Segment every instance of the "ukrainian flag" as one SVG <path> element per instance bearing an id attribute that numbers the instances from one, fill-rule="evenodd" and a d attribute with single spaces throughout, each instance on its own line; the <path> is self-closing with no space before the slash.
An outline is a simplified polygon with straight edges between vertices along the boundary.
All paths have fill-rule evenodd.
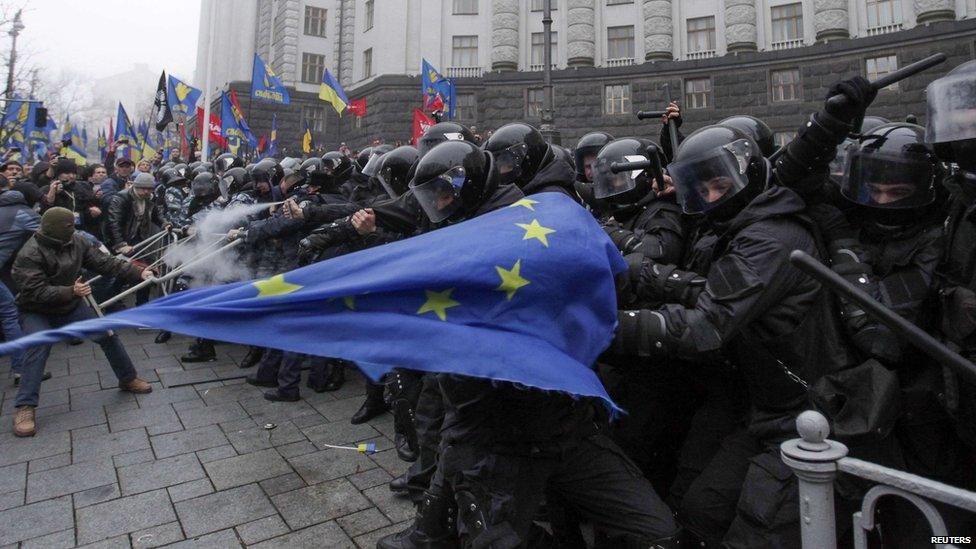
<path id="1" fill-rule="evenodd" d="M 342 87 L 328 69 L 324 69 L 323 80 L 320 87 L 319 98 L 330 103 L 339 114 L 341 115 L 348 105 L 349 101 Z"/>
<path id="2" fill-rule="evenodd" d="M 305 129 L 302 141 L 303 153 L 308 154 L 311 152 L 314 146 L 312 135 L 308 125 L 307 120 L 304 121 Z"/>
<path id="3" fill-rule="evenodd" d="M 68 158 L 73 159 L 78 166 L 86 166 L 88 162 L 85 151 L 76 145 L 73 144 L 62 147 L 61 151 L 61 155 Z"/>

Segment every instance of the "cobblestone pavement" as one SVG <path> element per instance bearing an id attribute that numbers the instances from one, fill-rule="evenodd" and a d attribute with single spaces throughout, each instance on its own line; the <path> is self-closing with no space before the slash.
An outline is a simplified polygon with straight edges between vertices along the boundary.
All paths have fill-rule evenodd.
<path id="1" fill-rule="evenodd" d="M 218 362 L 182 365 L 177 358 L 187 350 L 189 339 L 176 336 L 163 346 L 152 343 L 156 332 L 123 332 L 122 337 L 141 377 L 154 385 L 152 394 L 137 396 L 117 391 L 117 382 L 100 349 L 88 342 L 77 346 L 57 345 L 46 367 L 54 377 L 43 383 L 35 438 L 17 439 L 11 433 L 15 392 L 5 358 L 0 375 L 0 548 L 119 547 L 374 547 L 378 538 L 406 527 L 413 515 L 412 505 L 390 493 L 387 482 L 407 468 L 392 449 L 393 419 L 388 413 L 364 425 L 352 426 L 348 420 L 363 402 L 364 384 L 358 373 L 349 372 L 347 384 L 338 392 L 317 394 L 302 385 L 302 400 L 294 403 L 271 403 L 262 398 L 262 390 L 238 381 L 209 381 L 247 373 L 236 366 L 246 349 L 230 345 L 218 345 Z M 368 457 L 353 451 L 329 449 L 324 444 L 347 445 L 374 441 L 379 452 Z M 192 386 L 170 387 L 185 382 L 202 382 Z"/>

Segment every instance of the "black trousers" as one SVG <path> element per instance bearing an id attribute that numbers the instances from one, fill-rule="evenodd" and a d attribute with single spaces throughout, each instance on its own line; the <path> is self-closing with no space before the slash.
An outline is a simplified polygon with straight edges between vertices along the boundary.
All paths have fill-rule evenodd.
<path id="1" fill-rule="evenodd" d="M 420 450 L 418 459 L 410 467 L 407 472 L 407 482 L 410 498 L 418 503 L 428 488 L 436 470 L 441 439 L 441 429 L 444 419 L 444 403 L 438 382 L 434 374 L 423 374 L 421 392 L 415 409 L 416 427 Z"/>

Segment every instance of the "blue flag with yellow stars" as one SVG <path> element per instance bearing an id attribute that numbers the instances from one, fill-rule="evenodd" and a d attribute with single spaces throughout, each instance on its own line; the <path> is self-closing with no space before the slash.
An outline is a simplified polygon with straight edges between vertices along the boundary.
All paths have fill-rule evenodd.
<path id="1" fill-rule="evenodd" d="M 591 366 L 612 340 L 617 314 L 614 276 L 626 270 L 626 262 L 592 216 L 569 198 L 557 192 L 529 196 L 510 206 L 443 229 L 311 265 L 262 280 L 242 282 L 175 293 L 139 307 L 28 336 L 0 346 L 0 354 L 108 330 L 147 327 L 238 344 L 268 346 L 293 352 L 350 359 L 374 380 L 396 367 L 514 382 L 536 388 L 610 400 Z"/>

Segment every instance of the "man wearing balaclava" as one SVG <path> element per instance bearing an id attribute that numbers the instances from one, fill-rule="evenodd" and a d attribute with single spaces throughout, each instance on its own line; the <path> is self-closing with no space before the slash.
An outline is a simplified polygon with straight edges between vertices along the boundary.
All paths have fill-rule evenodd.
<path id="1" fill-rule="evenodd" d="M 84 299 L 91 294 L 91 287 L 80 277 L 83 269 L 93 271 L 106 277 L 117 277 L 132 281 L 144 280 L 153 276 L 152 271 L 141 269 L 101 252 L 80 234 L 75 232 L 75 221 L 73 211 L 55 206 L 42 215 L 39 231 L 21 248 L 13 263 L 12 277 L 20 289 L 16 301 L 20 314 L 24 334 L 30 334 L 93 318 L 95 314 Z M 21 437 L 33 436 L 35 432 L 35 411 L 39 398 L 38 393 L 51 345 L 39 345 L 25 351 L 21 371 L 21 379 L 16 398 L 16 411 L 14 419 L 14 435 Z M 119 338 L 110 332 L 91 338 L 99 344 L 118 379 L 120 390 L 140 394 L 152 392 L 152 386 L 138 378 L 134 367 Z"/>

